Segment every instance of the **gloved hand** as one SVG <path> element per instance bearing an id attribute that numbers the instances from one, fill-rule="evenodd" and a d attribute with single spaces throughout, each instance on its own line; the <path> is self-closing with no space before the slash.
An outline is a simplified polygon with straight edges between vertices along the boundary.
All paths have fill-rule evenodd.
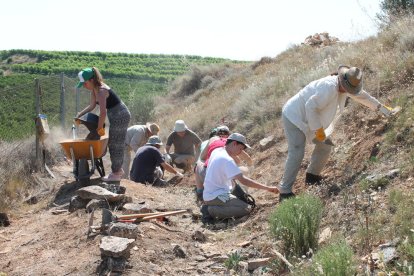
<path id="1" fill-rule="evenodd" d="M 78 126 L 80 125 L 80 121 L 79 118 L 75 117 L 74 120 L 75 125 Z"/>
<path id="2" fill-rule="evenodd" d="M 316 140 L 322 142 L 326 139 L 326 135 L 323 128 L 320 128 L 316 130 L 315 135 Z"/>
<path id="3" fill-rule="evenodd" d="M 179 172 L 178 171 L 175 175 L 181 178 L 182 178 L 185 176 L 181 173 Z"/>
<path id="4" fill-rule="evenodd" d="M 381 105 L 379 108 L 379 110 L 384 116 L 388 117 L 392 115 L 393 108 L 389 107 L 385 105 Z"/>
<path id="5" fill-rule="evenodd" d="M 100 136 L 104 136 L 105 134 L 105 129 L 103 128 L 101 128 L 97 130 L 98 135 Z"/>

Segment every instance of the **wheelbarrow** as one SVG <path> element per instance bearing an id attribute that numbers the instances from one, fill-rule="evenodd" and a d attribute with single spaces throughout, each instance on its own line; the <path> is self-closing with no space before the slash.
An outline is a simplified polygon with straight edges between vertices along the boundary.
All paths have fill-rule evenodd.
<path id="1" fill-rule="evenodd" d="M 66 154 L 67 158 L 72 160 L 73 166 L 73 173 L 77 181 L 81 180 L 88 179 L 94 174 L 95 169 L 98 171 L 101 177 L 105 176 L 105 172 L 103 164 L 102 157 L 106 154 L 106 150 L 108 142 L 108 137 L 103 136 L 98 140 L 74 139 L 70 139 L 62 141 L 60 143 Z M 89 165 L 88 160 L 92 161 L 91 162 L 91 168 L 89 171 Z"/>
<path id="2" fill-rule="evenodd" d="M 105 176 L 105 172 L 102 159 L 106 152 L 108 141 L 108 136 L 99 137 L 96 131 L 97 123 L 99 118 L 96 114 L 88 113 L 78 119 L 80 124 L 84 124 L 90 132 L 88 136 L 84 139 L 78 139 L 76 136 L 76 128 L 74 124 L 72 128 L 73 132 L 73 139 L 62 140 L 60 143 L 68 159 L 72 160 L 73 168 L 73 173 L 77 181 L 84 182 L 89 182 L 90 178 L 94 173 L 96 168 L 101 177 Z M 91 167 L 89 167 L 89 160 L 91 163 Z"/>

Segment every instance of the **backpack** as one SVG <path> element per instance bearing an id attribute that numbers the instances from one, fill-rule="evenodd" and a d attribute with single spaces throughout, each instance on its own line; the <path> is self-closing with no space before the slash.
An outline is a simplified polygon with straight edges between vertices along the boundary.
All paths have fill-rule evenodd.
<path id="1" fill-rule="evenodd" d="M 253 209 L 256 207 L 255 200 L 250 194 L 246 193 L 242 187 L 235 181 L 234 182 L 234 187 L 232 191 L 232 194 L 241 200 L 252 206 L 252 210 Z"/>

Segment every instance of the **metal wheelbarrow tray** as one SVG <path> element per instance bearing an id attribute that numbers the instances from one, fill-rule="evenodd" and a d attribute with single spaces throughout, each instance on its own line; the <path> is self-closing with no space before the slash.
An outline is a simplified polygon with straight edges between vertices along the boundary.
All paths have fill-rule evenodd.
<path id="1" fill-rule="evenodd" d="M 84 178 L 89 178 L 94 172 L 95 168 L 97 168 L 99 173 L 100 173 L 101 177 L 105 175 L 104 166 L 103 168 L 102 158 L 106 153 L 107 146 L 108 142 L 108 137 L 102 137 L 98 140 L 72 139 L 63 140 L 60 143 L 67 157 L 72 160 L 73 164 L 73 171 L 75 178 L 79 179 Z M 85 172 L 80 172 L 79 160 L 91 160 L 92 166 L 91 170 L 85 174 Z M 86 166 L 88 166 L 87 161 L 86 162 Z M 89 171 L 89 168 L 85 169 Z"/>

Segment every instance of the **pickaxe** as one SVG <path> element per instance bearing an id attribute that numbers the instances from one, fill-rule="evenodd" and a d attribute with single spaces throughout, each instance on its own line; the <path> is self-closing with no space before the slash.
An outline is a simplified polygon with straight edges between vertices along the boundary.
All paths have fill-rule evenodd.
<path id="1" fill-rule="evenodd" d="M 186 210 L 169 211 L 163 212 L 143 213 L 137 214 L 133 214 L 117 216 L 112 214 L 112 212 L 107 209 L 102 209 L 102 225 L 104 225 L 108 224 L 112 222 L 139 222 L 157 218 L 159 218 L 167 216 L 181 214 L 189 211 Z"/>

